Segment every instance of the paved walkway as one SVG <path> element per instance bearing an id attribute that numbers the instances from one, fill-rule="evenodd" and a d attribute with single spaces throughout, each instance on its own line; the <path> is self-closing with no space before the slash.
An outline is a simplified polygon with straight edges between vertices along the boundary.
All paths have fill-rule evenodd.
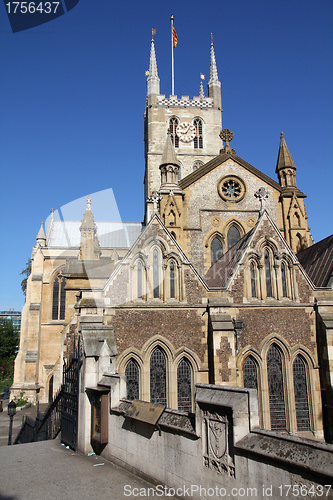
<path id="1" fill-rule="evenodd" d="M 148 497 L 156 497 L 169 500 L 175 497 L 164 496 L 151 485 L 99 456 L 86 456 L 80 453 L 75 453 L 60 443 L 60 439 L 18 445 L 8 446 L 8 435 L 9 419 L 6 406 L 0 416 L 0 500 L 47 500 L 53 498 L 57 500 L 122 500 Z M 28 414 L 32 417 L 36 412 L 36 408 L 29 408 L 17 413 L 14 418 L 13 435 L 14 440 L 20 427 L 22 416 Z"/>
<path id="2" fill-rule="evenodd" d="M 9 400 L 2 400 L 3 406 L 3 412 L 0 412 L 0 447 L 9 445 L 8 444 L 9 422 L 10 420 L 8 415 L 7 408 Z M 21 409 L 17 409 L 17 412 L 13 419 L 13 426 L 12 441 L 14 442 L 17 435 L 21 427 L 22 421 L 23 416 L 28 416 L 32 418 L 36 418 L 37 414 L 37 406 L 28 408 Z M 44 404 L 45 405 L 40 405 L 40 412 L 44 412 L 48 405 Z"/>

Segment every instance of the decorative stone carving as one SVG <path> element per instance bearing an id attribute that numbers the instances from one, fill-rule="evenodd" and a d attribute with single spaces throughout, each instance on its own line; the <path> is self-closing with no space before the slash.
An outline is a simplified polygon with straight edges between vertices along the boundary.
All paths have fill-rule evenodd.
<path id="1" fill-rule="evenodd" d="M 212 408 L 208 409 L 203 409 L 203 435 L 205 438 L 203 442 L 205 447 L 203 457 L 204 466 L 213 469 L 218 473 L 227 475 L 231 477 L 235 477 L 235 467 L 233 458 L 231 455 L 231 447 L 232 439 L 231 434 L 232 428 L 229 415 L 225 414 L 221 414 Z"/>

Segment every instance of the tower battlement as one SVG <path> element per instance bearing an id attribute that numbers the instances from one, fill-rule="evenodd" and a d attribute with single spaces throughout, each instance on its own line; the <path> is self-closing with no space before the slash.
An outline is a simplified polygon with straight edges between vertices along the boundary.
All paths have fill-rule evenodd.
<path id="1" fill-rule="evenodd" d="M 178 107 L 185 108 L 187 107 L 204 109 L 213 108 L 214 104 L 213 99 L 209 97 L 202 98 L 198 96 L 193 97 L 193 99 L 190 99 L 189 96 L 182 96 L 179 99 L 177 95 L 170 95 L 168 99 L 165 95 L 159 95 L 155 98 L 157 98 L 156 104 L 160 106 L 173 107 Z"/>

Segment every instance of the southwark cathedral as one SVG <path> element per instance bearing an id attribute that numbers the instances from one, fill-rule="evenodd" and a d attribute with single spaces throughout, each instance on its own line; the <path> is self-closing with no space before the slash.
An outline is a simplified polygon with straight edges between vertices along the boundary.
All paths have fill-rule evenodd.
<path id="1" fill-rule="evenodd" d="M 304 194 L 297 188 L 297 175 L 302 176 L 302 165 L 295 165 L 286 141 L 292 151 L 292 137 L 281 136 L 270 178 L 238 155 L 232 144 L 234 132 L 222 124 L 222 98 L 213 42 L 210 47 L 210 74 L 207 91 L 201 82 L 197 97 L 161 95 L 154 39 L 151 43 L 144 125 L 145 156 L 144 189 L 145 211 L 140 222 L 124 223 L 94 219 L 94 198 L 89 196 L 81 221 L 59 221 L 52 214 L 46 231 L 41 224 L 32 253 L 31 273 L 27 283 L 26 303 L 23 309 L 20 348 L 16 361 L 12 393 L 23 391 L 32 401 L 51 402 L 62 381 L 62 366 L 80 337 L 86 361 L 109 353 L 109 364 L 101 371 L 122 375 L 126 383 L 127 399 L 147 401 L 185 412 L 194 412 L 195 384 L 257 389 L 260 428 L 320 440 L 332 441 L 333 415 L 333 235 L 315 244 L 310 234 Z"/>

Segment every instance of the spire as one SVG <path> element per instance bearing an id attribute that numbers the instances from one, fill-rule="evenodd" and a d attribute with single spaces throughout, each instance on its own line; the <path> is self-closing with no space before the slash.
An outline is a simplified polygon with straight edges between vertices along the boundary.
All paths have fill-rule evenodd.
<path id="1" fill-rule="evenodd" d="M 96 260 L 100 258 L 100 246 L 97 234 L 97 228 L 93 215 L 91 205 L 91 199 L 90 194 L 87 198 L 87 204 L 80 228 L 81 236 L 80 252 L 80 256 L 81 260 Z"/>
<path id="2" fill-rule="evenodd" d="M 218 78 L 218 75 L 215 54 L 213 40 L 213 36 L 211 33 L 210 59 L 210 78 L 208 82 L 208 96 L 213 98 L 214 106 L 220 109 L 222 108 L 221 101 L 221 83 Z"/>
<path id="3" fill-rule="evenodd" d="M 180 163 L 177 159 L 174 147 L 172 142 L 170 133 L 168 133 L 164 150 L 162 157 L 160 166 L 161 176 L 161 188 L 167 184 L 169 185 L 171 184 L 175 185 L 173 189 L 178 190 L 178 175 L 180 167 Z"/>
<path id="4" fill-rule="evenodd" d="M 150 58 L 149 71 L 146 73 L 148 74 L 147 79 L 147 97 L 160 94 L 160 80 L 158 76 L 157 64 L 156 59 L 154 41 L 153 36 L 151 42 Z"/>
<path id="5" fill-rule="evenodd" d="M 177 159 L 174 147 L 172 142 L 170 133 L 168 133 L 164 150 L 161 161 L 160 166 L 167 165 L 174 165 L 180 167 L 180 163 Z"/>
<path id="6" fill-rule="evenodd" d="M 46 245 L 46 238 L 44 228 L 43 221 L 42 219 L 40 228 L 36 238 L 37 242 L 40 246 L 45 247 Z"/>
<path id="7" fill-rule="evenodd" d="M 280 137 L 280 143 L 278 157 L 276 167 L 276 172 L 278 175 L 280 183 L 282 187 L 291 186 L 296 187 L 296 180 L 295 175 L 296 167 L 288 148 L 285 140 L 283 132 L 281 132 Z"/>
<path id="8" fill-rule="evenodd" d="M 208 85 L 213 82 L 219 82 L 215 55 L 213 40 L 213 37 L 211 33 L 211 37 L 210 56 L 210 78 L 208 84 Z"/>

